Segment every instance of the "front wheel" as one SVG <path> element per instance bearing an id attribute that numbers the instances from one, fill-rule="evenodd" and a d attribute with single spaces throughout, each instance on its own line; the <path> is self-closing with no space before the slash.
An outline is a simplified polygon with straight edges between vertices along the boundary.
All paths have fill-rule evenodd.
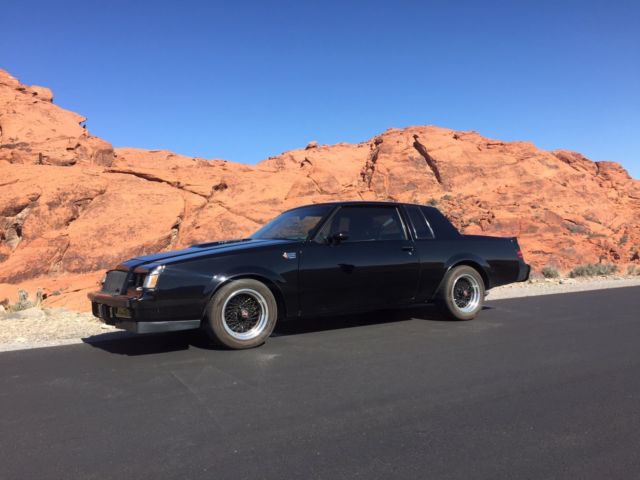
<path id="1" fill-rule="evenodd" d="M 438 305 L 443 312 L 451 318 L 459 320 L 472 320 L 482 308 L 485 294 L 484 289 L 484 282 L 478 271 L 469 266 L 462 265 L 453 268 L 447 272 L 444 279 L 437 298 Z"/>
<path id="2" fill-rule="evenodd" d="M 272 332 L 278 318 L 277 303 L 270 289 L 264 283 L 251 279 L 239 279 L 221 287 L 212 298 L 207 309 L 207 317 L 204 328 L 209 337 L 215 342 L 223 346 L 233 349 L 243 349 L 255 347 L 261 345 Z"/>

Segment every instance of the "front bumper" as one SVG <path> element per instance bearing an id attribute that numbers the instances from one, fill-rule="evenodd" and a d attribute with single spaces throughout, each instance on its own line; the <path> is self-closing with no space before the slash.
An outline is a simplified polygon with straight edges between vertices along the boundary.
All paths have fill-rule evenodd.
<path id="1" fill-rule="evenodd" d="M 200 327 L 200 320 L 183 320 L 161 321 L 144 321 L 146 322 L 127 320 L 114 321 L 113 325 L 117 328 L 138 334 L 169 332 L 196 329 Z"/>
<path id="2" fill-rule="evenodd" d="M 153 333 L 186 330 L 199 328 L 201 323 L 200 319 L 184 320 L 165 320 L 157 318 L 161 316 L 160 309 L 153 305 L 153 299 L 145 296 L 134 298 L 122 295 L 111 295 L 100 292 L 92 292 L 87 295 L 92 304 L 92 312 L 94 316 L 100 319 L 105 323 L 134 333 Z"/>

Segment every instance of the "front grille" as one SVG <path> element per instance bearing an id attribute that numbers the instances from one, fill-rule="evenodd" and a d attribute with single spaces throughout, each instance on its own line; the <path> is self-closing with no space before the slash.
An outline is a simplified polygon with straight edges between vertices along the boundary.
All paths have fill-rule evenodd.
<path id="1" fill-rule="evenodd" d="M 126 291 L 126 283 L 128 272 L 116 270 L 108 272 L 104 283 L 102 287 L 102 292 L 107 293 L 114 295 L 124 294 Z"/>
<path id="2" fill-rule="evenodd" d="M 139 288 L 143 286 L 144 280 L 146 276 L 146 273 L 134 273 L 132 278 L 131 283 L 132 288 Z"/>

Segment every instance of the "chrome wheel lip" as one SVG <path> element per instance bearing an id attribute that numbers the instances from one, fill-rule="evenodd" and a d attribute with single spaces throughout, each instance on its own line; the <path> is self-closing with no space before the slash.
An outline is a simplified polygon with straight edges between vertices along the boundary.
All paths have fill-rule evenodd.
<path id="1" fill-rule="evenodd" d="M 267 302 L 263 295 L 255 290 L 253 289 L 245 288 L 234 291 L 225 301 L 223 305 L 221 314 L 223 327 L 226 333 L 236 340 L 245 341 L 252 340 L 259 336 L 265 329 L 268 323 L 269 313 Z M 232 329 L 227 323 L 225 314 L 229 301 L 235 297 L 242 294 L 250 296 L 259 304 L 261 312 L 256 325 L 246 332 L 238 332 Z"/>
<path id="2" fill-rule="evenodd" d="M 453 305 L 458 311 L 464 314 L 473 313 L 478 307 L 481 301 L 481 289 L 479 283 L 475 277 L 469 274 L 464 273 L 456 277 L 452 283 L 450 294 Z M 455 289 L 460 280 L 464 280 L 468 282 L 471 289 L 470 297 L 464 306 L 459 306 L 456 301 Z"/>

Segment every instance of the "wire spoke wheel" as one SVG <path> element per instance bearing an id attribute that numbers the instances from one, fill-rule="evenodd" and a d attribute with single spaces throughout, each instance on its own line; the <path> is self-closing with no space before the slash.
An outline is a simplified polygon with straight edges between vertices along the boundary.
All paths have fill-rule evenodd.
<path id="1" fill-rule="evenodd" d="M 469 313 L 474 311 L 479 305 L 481 298 L 481 290 L 477 280 L 472 275 L 466 274 L 462 274 L 455 279 L 452 283 L 451 297 L 456 308 L 463 313 Z"/>
<path id="2" fill-rule="evenodd" d="M 250 340 L 260 335 L 264 330 L 267 324 L 269 312 L 267 302 L 263 296 L 255 290 L 251 289 L 241 289 L 232 293 L 226 300 L 222 309 L 222 321 L 225 331 L 232 337 L 238 340 Z"/>

